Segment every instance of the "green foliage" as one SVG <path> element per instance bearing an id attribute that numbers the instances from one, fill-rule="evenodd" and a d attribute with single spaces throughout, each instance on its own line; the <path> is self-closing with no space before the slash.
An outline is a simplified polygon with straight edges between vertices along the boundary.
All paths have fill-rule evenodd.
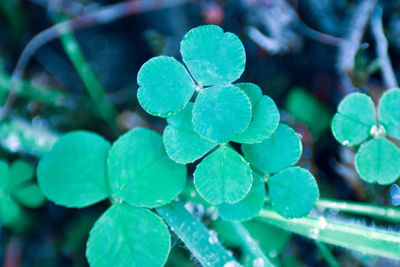
<path id="1" fill-rule="evenodd" d="M 48 198 L 57 204 L 69 207 L 86 207 L 109 197 L 112 205 L 97 221 L 91 231 L 87 246 L 87 256 L 91 266 L 128 266 L 132 264 L 139 266 L 160 266 L 165 263 L 170 247 L 170 235 L 166 226 L 159 217 L 143 207 L 156 207 L 172 201 L 184 187 L 186 176 L 186 168 L 170 160 L 165 151 L 163 145 L 162 137 L 154 131 L 142 128 L 135 128 L 123 135 L 111 146 L 106 140 L 94 133 L 79 131 L 69 133 L 60 138 L 51 151 L 40 160 L 37 172 L 40 186 Z"/>
<path id="2" fill-rule="evenodd" d="M 279 110 L 271 98 L 262 94 L 262 90 L 255 84 L 245 83 L 231 84 L 243 74 L 245 63 L 245 55 L 242 43 L 236 36 L 225 32 L 215 24 L 194 28 L 186 34 L 181 43 L 182 58 L 194 80 L 188 79 L 189 75 L 176 60 L 162 56 L 153 58 L 146 62 L 139 71 L 138 80 L 139 85 L 138 98 L 143 108 L 151 114 L 167 118 L 168 124 L 163 133 L 163 140 L 168 156 L 177 163 L 191 163 L 204 157 L 197 166 L 194 172 L 194 184 L 200 196 L 210 203 L 217 206 L 220 213 L 224 218 L 235 221 L 249 220 L 258 214 L 263 205 L 265 193 L 263 176 L 272 175 L 294 165 L 300 158 L 302 151 L 301 141 L 293 129 L 286 125 L 279 125 Z M 284 193 L 272 201 L 277 202 L 282 198 L 282 207 L 290 212 L 286 213 L 279 209 L 284 216 L 291 217 L 306 216 L 319 195 L 314 177 L 310 174 L 305 176 L 302 171 L 295 171 L 294 189 L 302 190 L 296 183 L 306 182 L 314 186 L 307 188 L 310 197 L 306 205 L 297 205 L 293 198 L 300 192 L 293 193 L 283 186 L 288 186 L 288 182 L 272 183 L 268 186 L 276 187 Z M 243 144 L 242 149 L 246 159 L 226 143 L 231 141 Z M 193 92 L 193 84 L 196 84 L 197 96 L 190 102 Z M 256 174 L 250 167 L 249 163 L 262 174 Z M 293 180 L 282 175 L 282 179 Z M 160 112 L 165 106 L 168 110 Z M 308 181 L 310 178 L 314 183 Z"/>
<path id="3" fill-rule="evenodd" d="M 147 129 L 139 128 L 128 132 L 120 137 L 113 145 L 108 154 L 108 177 L 111 189 L 112 198 L 137 206 L 151 208 L 163 205 L 168 203 L 176 197 L 184 188 L 186 181 L 186 168 L 182 165 L 177 164 L 168 157 L 165 151 L 162 139 L 158 133 Z"/>
<path id="4" fill-rule="evenodd" d="M 362 179 L 370 183 L 376 183 L 384 185 L 394 183 L 400 176 L 400 149 L 397 144 L 388 138 L 400 139 L 400 114 L 398 106 L 400 102 L 400 89 L 392 89 L 384 93 L 379 101 L 378 112 L 378 116 L 376 116 L 374 101 L 367 95 L 359 93 L 354 93 L 349 95 L 343 99 L 338 108 L 338 113 L 336 113 L 332 121 L 332 131 L 336 139 L 345 146 L 352 146 L 361 145 L 356 154 L 355 161 L 356 169 Z"/>
<path id="5" fill-rule="evenodd" d="M 111 207 L 98 219 L 90 232 L 90 236 L 87 243 L 87 248 L 86 255 L 91 266 L 163 266 L 167 258 L 170 247 L 170 235 L 167 227 L 163 221 L 156 215 L 148 210 L 131 206 L 126 204 L 116 204 Z"/>
<path id="6" fill-rule="evenodd" d="M 294 218 L 306 216 L 311 210 L 314 204 L 319 199 L 319 192 L 317 184 L 312 174 L 303 168 L 297 167 L 292 167 L 300 158 L 302 149 L 301 140 L 294 130 L 285 124 L 280 124 L 274 134 L 260 143 L 250 145 L 246 144 L 242 145 L 242 149 L 246 158 L 254 168 L 263 174 L 268 180 L 268 184 L 271 201 L 273 206 L 278 213 L 285 217 Z"/>
<path id="7" fill-rule="evenodd" d="M 25 220 L 24 216 L 24 211 L 20 205 L 29 208 L 37 208 L 43 205 L 45 199 L 41 191 L 33 178 L 34 170 L 31 164 L 23 160 L 16 160 L 10 166 L 4 161 L 0 161 L 0 223 L 17 231 L 22 229 L 25 225 L 21 224 L 21 220 Z"/>
<path id="8" fill-rule="evenodd" d="M 96 134 L 84 131 L 76 131 L 67 134 L 61 137 L 50 152 L 44 155 L 39 162 L 37 171 L 38 181 L 41 188 L 46 197 L 57 204 L 69 207 L 86 207 L 108 198 L 109 193 L 109 189 L 107 184 L 106 163 L 107 156 L 110 145 L 108 141 Z"/>
<path id="9" fill-rule="evenodd" d="M 249 164 L 244 160 L 242 156 L 232 149 L 226 146 L 222 146 L 206 157 L 197 167 L 194 173 L 194 183 L 197 190 L 202 197 L 207 201 L 213 204 L 227 203 L 232 204 L 242 200 L 248 193 L 252 184 L 252 174 Z"/>

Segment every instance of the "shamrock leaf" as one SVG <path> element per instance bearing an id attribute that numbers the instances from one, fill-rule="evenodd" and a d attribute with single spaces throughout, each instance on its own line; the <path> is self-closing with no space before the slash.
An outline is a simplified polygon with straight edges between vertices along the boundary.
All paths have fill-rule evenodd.
<path id="1" fill-rule="evenodd" d="M 170 235 L 167 226 L 158 216 L 146 209 L 133 207 L 126 204 L 116 204 L 109 208 L 96 222 L 91 231 L 87 244 L 87 249 L 86 253 L 90 266 L 163 266 L 167 258 L 170 247 Z"/>
<path id="2" fill-rule="evenodd" d="M 193 103 L 188 103 L 184 110 L 174 116 L 167 118 L 168 126 L 164 130 L 163 139 L 168 156 L 176 162 L 184 164 L 193 162 L 204 155 L 217 145 L 217 144 L 201 137 L 193 130 L 192 117 Z"/>
<path id="3" fill-rule="evenodd" d="M 138 94 L 138 99 L 143 108 L 149 113 L 156 116 L 167 117 L 172 115 L 184 108 L 189 101 L 193 94 L 196 86 L 184 66 L 172 57 L 160 56 L 151 59 L 144 64 L 139 71 L 137 80 L 139 85 Z"/>
<path id="4" fill-rule="evenodd" d="M 347 96 L 338 106 L 338 113 L 336 113 L 332 121 L 332 131 L 335 138 L 344 145 L 349 146 L 357 145 L 364 141 L 369 137 L 371 128 L 376 122 L 375 105 L 370 97 L 361 93 L 354 93 Z"/>
<path id="5" fill-rule="evenodd" d="M 222 85 L 228 84 L 238 79 L 244 71 L 246 58 L 244 48 L 239 38 L 235 34 L 227 32 L 225 34 L 220 27 L 215 25 L 204 25 L 193 29 L 186 33 L 181 43 L 181 52 L 183 60 L 187 66 L 197 83 L 203 86 Z"/>
<path id="6" fill-rule="evenodd" d="M 252 184 L 252 174 L 248 163 L 239 154 L 229 147 L 221 146 L 216 150 L 205 158 L 197 167 L 194 173 L 194 183 L 197 190 L 202 197 L 207 201 L 215 205 L 223 203 L 233 204 L 239 201 L 245 197 L 249 191 Z"/>
<path id="7" fill-rule="evenodd" d="M 265 189 L 264 185 L 263 178 L 257 174 L 253 172 L 253 183 L 251 188 L 249 192 L 245 198 L 233 204 L 224 203 L 217 206 L 218 210 L 220 216 L 226 220 L 235 221 L 244 221 L 249 220 L 256 216 L 263 207 L 264 205 L 265 193 Z"/>
<path id="8" fill-rule="evenodd" d="M 268 187 L 272 204 L 276 211 L 283 216 L 290 218 L 302 217 L 308 214 L 319 197 L 319 192 L 317 184 L 314 177 L 305 169 L 298 167 L 292 167 L 300 158 L 302 151 L 301 140 L 293 129 L 284 124 L 280 124 L 272 136 L 256 144 L 242 144 L 242 150 L 246 159 L 249 161 L 253 168 L 268 178 Z"/>
<path id="9" fill-rule="evenodd" d="M 250 83 L 240 83 L 235 85 L 243 90 L 249 98 L 251 102 L 252 110 L 252 118 L 250 123 L 246 130 L 240 133 L 236 134 L 232 141 L 240 143 L 247 143 L 251 144 L 260 142 L 266 138 L 270 137 L 278 127 L 280 115 L 279 116 L 279 111 L 274 102 L 269 96 L 263 95 L 261 89 L 257 85 Z"/>
<path id="10" fill-rule="evenodd" d="M 352 146 L 362 144 L 356 153 L 355 162 L 356 169 L 362 179 L 369 183 L 390 184 L 396 181 L 400 176 L 400 148 L 385 135 L 398 139 L 400 136 L 400 115 L 398 107 L 400 103 L 400 89 L 392 89 L 384 93 L 379 101 L 378 112 L 378 120 L 377 122 L 375 111 L 375 106 L 371 98 L 365 94 L 357 93 L 351 94 L 344 98 L 340 104 L 332 122 L 332 131 L 336 139 L 344 145 Z"/>
<path id="11" fill-rule="evenodd" d="M 150 59 L 141 68 L 138 75 L 138 83 L 140 87 L 138 91 L 138 99 L 143 108 L 151 114 L 162 117 L 169 117 L 174 115 L 185 107 L 191 98 L 195 89 L 200 92 L 194 102 L 192 121 L 194 131 L 202 137 L 216 143 L 225 143 L 229 141 L 237 134 L 244 131 L 250 123 L 251 115 L 251 104 L 247 95 L 240 89 L 229 84 L 240 77 L 244 70 L 245 64 L 245 54 L 243 46 L 238 37 L 231 33 L 224 33 L 222 29 L 215 25 L 205 25 L 191 30 L 185 35 L 181 44 L 181 54 L 189 72 L 184 67 L 181 63 L 172 58 L 163 56 Z M 198 155 L 186 159 L 178 159 L 180 163 L 184 160 L 193 161 Z M 172 135 L 170 128 L 167 133 Z"/>
<path id="12" fill-rule="evenodd" d="M 119 137 L 110 150 L 108 158 L 108 176 L 113 198 L 126 202 L 132 205 L 144 207 L 157 207 L 168 203 L 172 200 L 183 190 L 186 180 L 186 170 L 185 166 L 177 164 L 170 159 L 165 151 L 162 138 L 158 133 L 144 128 L 136 128 Z"/>
<path id="13" fill-rule="evenodd" d="M 201 136 L 206 139 L 220 143 L 225 143 L 232 139 L 236 134 L 244 131 L 249 125 L 251 117 L 251 104 L 249 99 L 244 92 L 235 86 L 215 86 L 201 90 L 195 102 L 193 109 L 193 119 L 194 130 Z"/>
<path id="14" fill-rule="evenodd" d="M 39 188 L 33 179 L 34 170 L 30 163 L 23 160 L 16 160 L 10 166 L 4 161 L 0 161 L 0 222 L 5 225 L 12 228 L 14 230 L 23 230 L 25 224 L 20 222 L 24 218 L 24 213 L 20 205 L 30 208 L 37 208 L 44 204 L 45 199 Z"/>
<path id="15" fill-rule="evenodd" d="M 37 173 L 39 185 L 46 197 L 57 204 L 69 207 L 86 207 L 105 199 L 110 195 L 109 188 L 107 184 L 106 163 L 107 156 L 110 145 L 108 141 L 96 134 L 84 131 L 76 131 L 64 135 L 58 140 L 51 151 L 43 156 L 38 165 Z"/>

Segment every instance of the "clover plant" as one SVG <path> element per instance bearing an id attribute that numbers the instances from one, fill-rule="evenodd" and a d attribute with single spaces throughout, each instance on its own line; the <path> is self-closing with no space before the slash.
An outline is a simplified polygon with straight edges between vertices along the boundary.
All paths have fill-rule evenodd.
<path id="1" fill-rule="evenodd" d="M 355 162 L 356 169 L 362 179 L 370 183 L 376 183 L 384 185 L 394 183 L 400 176 L 400 149 L 394 140 L 400 140 L 400 111 L 399 107 L 400 99 L 400 89 L 393 89 L 385 92 L 379 100 L 377 111 L 373 100 L 368 95 L 361 93 L 353 93 L 345 97 L 338 106 L 338 111 L 333 118 L 331 127 L 334 136 L 342 145 L 350 147 L 361 145 L 356 153 Z"/>
<path id="2" fill-rule="evenodd" d="M 149 209 L 164 205 L 170 202 L 183 190 L 186 180 L 186 167 L 176 163 L 169 159 L 164 148 L 161 135 L 151 130 L 141 128 L 137 128 L 127 132 L 114 142 L 112 146 L 103 138 L 97 134 L 85 131 L 77 131 L 66 134 L 59 139 L 51 151 L 40 160 L 37 171 L 39 184 L 47 198 L 59 205 L 68 207 L 83 208 L 107 199 L 111 201 L 112 205 L 96 222 L 91 231 L 87 244 L 86 255 L 91 266 L 162 266 L 166 261 L 170 247 L 170 235 L 167 227 L 161 219 Z"/>
<path id="3" fill-rule="evenodd" d="M 25 221 L 23 207 L 30 208 L 37 208 L 43 205 L 45 198 L 33 178 L 34 170 L 31 164 L 23 160 L 16 160 L 10 165 L 6 162 L 0 159 L 0 221 L 2 225 L 18 231 L 23 229 L 26 226 L 23 221 Z"/>
<path id="4" fill-rule="evenodd" d="M 245 53 L 242 43 L 236 35 L 228 32 L 224 33 L 220 27 L 213 25 L 206 25 L 192 29 L 183 38 L 180 49 L 184 65 L 173 58 L 164 56 L 155 57 L 146 62 L 141 68 L 138 74 L 138 99 L 143 108 L 150 114 L 167 118 L 168 124 L 163 133 L 163 139 L 167 153 L 172 160 L 184 164 L 191 163 L 204 157 L 197 166 L 194 172 L 194 184 L 199 194 L 208 202 L 218 207 L 221 217 L 232 220 L 247 220 L 257 215 L 263 204 L 265 195 L 264 180 L 268 180 L 270 196 L 274 206 L 281 215 L 288 217 L 300 217 L 308 214 L 319 195 L 318 187 L 311 173 L 299 167 L 292 167 L 301 157 L 301 141 L 293 129 L 283 124 L 279 126 L 279 112 L 273 100 L 264 94 L 257 85 L 250 83 L 231 84 L 240 77 L 245 67 Z M 242 144 L 243 156 L 229 145 L 230 141 Z"/>

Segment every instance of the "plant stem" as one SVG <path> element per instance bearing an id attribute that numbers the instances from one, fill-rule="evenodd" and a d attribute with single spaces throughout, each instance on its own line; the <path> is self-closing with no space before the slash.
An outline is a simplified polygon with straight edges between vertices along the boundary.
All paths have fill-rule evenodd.
<path id="1" fill-rule="evenodd" d="M 112 128 L 116 129 L 116 118 L 118 115 L 118 113 L 114 106 L 107 102 L 106 97 L 105 91 L 100 82 L 92 70 L 85 58 L 75 38 L 72 33 L 69 31 L 60 36 L 61 42 L 66 53 L 70 59 L 81 79 L 89 94 L 93 101 L 97 106 L 98 111 L 100 115 Z"/>
<path id="2" fill-rule="evenodd" d="M 257 243 L 251 236 L 246 228 L 239 222 L 231 222 L 232 226 L 232 227 L 235 231 L 237 236 L 239 239 L 241 243 L 241 247 L 248 253 L 253 257 L 253 266 L 274 266 L 271 262 L 266 256 L 260 248 Z"/>
<path id="3" fill-rule="evenodd" d="M 200 263 L 203 266 L 229 267 L 240 266 L 236 261 L 220 243 L 217 239 L 215 235 L 211 234 L 204 224 L 199 221 L 190 213 L 186 210 L 181 202 L 173 202 L 169 204 L 155 209 L 158 213 L 170 227 L 170 228 L 183 242 L 193 255 Z"/>
<path id="4" fill-rule="evenodd" d="M 375 229 L 371 227 L 366 227 L 335 222 L 327 220 L 323 217 L 316 218 L 308 217 L 290 220 L 282 217 L 271 208 L 267 207 L 260 211 L 258 219 L 271 224 L 275 226 L 318 241 L 359 251 L 365 253 L 396 259 L 400 259 L 400 236 L 398 233 Z"/>
<path id="5" fill-rule="evenodd" d="M 340 267 L 340 265 L 332 253 L 329 248 L 326 244 L 315 241 L 315 244 L 322 256 L 330 267 Z"/>
<path id="6" fill-rule="evenodd" d="M 322 200 L 317 201 L 315 205 L 319 208 L 334 209 L 344 212 L 350 213 L 352 214 L 363 215 L 381 219 L 388 221 L 395 222 L 400 222 L 400 209 L 392 207 L 383 207 L 362 203 L 343 201 L 324 199 L 320 199 Z"/>

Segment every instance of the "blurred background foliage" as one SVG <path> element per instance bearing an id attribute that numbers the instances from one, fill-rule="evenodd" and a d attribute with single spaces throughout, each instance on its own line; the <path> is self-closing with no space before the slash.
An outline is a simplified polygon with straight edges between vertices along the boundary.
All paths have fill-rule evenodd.
<path id="1" fill-rule="evenodd" d="M 381 205 L 400 205 L 400 190 L 398 185 L 383 187 L 363 183 L 358 177 L 353 166 L 354 150 L 340 146 L 333 138 L 329 130 L 330 120 L 340 100 L 348 93 L 360 90 L 369 94 L 377 100 L 386 88 L 397 87 L 396 75 L 400 70 L 400 1 L 352 0 L 133 0 L 122 6 L 120 1 L 94 0 L 1 0 L 0 5 L 0 103 L 2 107 L 0 127 L 0 156 L 10 164 L 21 157 L 34 166 L 39 158 L 54 143 L 57 134 L 76 129 L 92 130 L 112 140 L 128 129 L 139 126 L 149 127 L 161 132 L 165 124 L 164 120 L 149 116 L 139 106 L 136 97 L 136 74 L 141 65 L 152 56 L 163 54 L 180 58 L 179 41 L 188 30 L 201 24 L 217 24 L 239 36 L 246 48 L 247 64 L 241 81 L 257 83 L 279 106 L 283 120 L 293 126 L 302 134 L 304 149 L 301 165 L 311 169 L 317 178 L 322 197 L 332 197 L 343 200 L 363 201 Z M 84 210 L 66 209 L 48 202 L 36 209 L 24 208 L 29 219 L 22 218 L 12 225 L 0 229 L 0 262 L 7 266 L 87 266 L 84 251 L 89 229 L 104 207 L 104 202 Z M 251 234 L 256 237 L 265 253 L 283 266 L 326 266 L 322 249 L 311 241 L 258 222 L 247 222 L 246 226 Z M 245 256 L 239 243 L 223 220 L 210 216 L 207 206 L 188 203 L 187 208 L 201 217 L 206 224 L 218 232 L 218 238 L 237 256 Z M 342 266 L 396 266 L 397 262 L 335 248 L 333 252 Z M 196 265 L 180 241 L 175 238 L 167 266 L 191 266 Z M 63 21 L 72 22 L 66 27 L 40 33 Z M 371 225 L 369 218 L 361 218 L 353 224 Z M 21 84 L 13 85 L 13 79 L 20 74 Z M 383 222 L 375 221 L 377 227 L 387 227 Z M 330 215 L 340 219 L 340 215 L 333 210 Z M 35 36 L 28 49 L 22 54 L 27 45 Z M 18 58 L 23 67 L 16 68 Z M 29 220 L 29 227 L 21 228 Z"/>

